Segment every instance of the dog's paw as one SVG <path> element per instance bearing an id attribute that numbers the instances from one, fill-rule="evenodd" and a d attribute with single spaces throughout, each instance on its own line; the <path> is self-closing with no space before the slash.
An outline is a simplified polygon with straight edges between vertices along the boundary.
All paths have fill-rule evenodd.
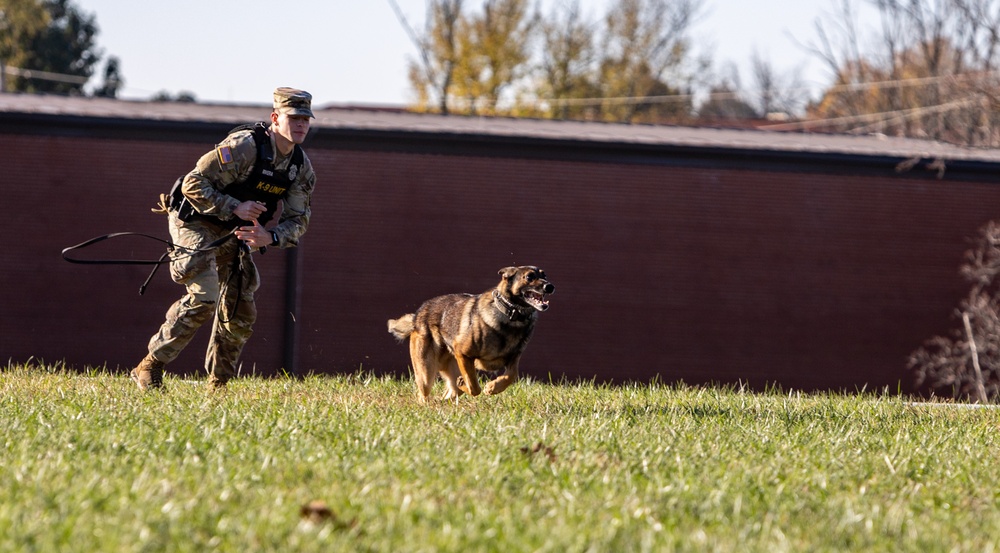
<path id="1" fill-rule="evenodd" d="M 461 393 L 464 393 L 474 397 L 479 395 L 481 393 L 481 389 L 477 380 L 469 384 L 461 375 L 456 380 L 457 387 Z"/>

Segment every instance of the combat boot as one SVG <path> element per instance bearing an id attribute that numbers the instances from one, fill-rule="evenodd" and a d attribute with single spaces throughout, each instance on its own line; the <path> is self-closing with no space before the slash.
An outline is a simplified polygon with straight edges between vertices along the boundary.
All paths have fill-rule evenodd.
<path id="1" fill-rule="evenodd" d="M 207 389 L 209 394 L 223 392 L 227 389 L 227 381 L 215 378 L 214 376 L 210 376 L 207 381 Z"/>
<path id="2" fill-rule="evenodd" d="M 131 379 L 135 381 L 139 389 L 143 391 L 150 389 L 163 389 L 163 369 L 166 364 L 149 354 L 130 372 Z"/>

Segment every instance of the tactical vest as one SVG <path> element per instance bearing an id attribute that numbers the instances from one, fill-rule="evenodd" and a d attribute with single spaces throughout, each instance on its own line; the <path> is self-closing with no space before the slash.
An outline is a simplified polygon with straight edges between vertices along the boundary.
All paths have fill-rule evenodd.
<path id="1" fill-rule="evenodd" d="M 292 184 L 303 169 L 304 155 L 300 147 L 295 145 L 287 171 L 278 171 L 273 167 L 274 154 L 268 134 L 266 122 L 239 125 L 230 131 L 227 136 L 243 130 L 252 130 L 257 152 L 255 164 L 247 178 L 228 185 L 222 192 L 240 201 L 256 201 L 264 204 L 267 208 L 257 219 L 262 226 L 273 218 L 280 200 L 284 198 Z M 186 222 L 196 218 L 208 219 L 224 228 L 231 229 L 242 226 L 248 226 L 250 223 L 234 216 L 229 220 L 224 221 L 215 216 L 199 214 L 183 194 L 180 187 L 186 175 L 177 179 L 170 192 L 170 209 L 176 211 L 179 219 Z"/>

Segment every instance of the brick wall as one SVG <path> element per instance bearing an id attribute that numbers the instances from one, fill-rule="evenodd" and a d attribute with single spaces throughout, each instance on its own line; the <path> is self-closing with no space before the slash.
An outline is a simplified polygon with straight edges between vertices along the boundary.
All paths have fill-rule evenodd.
<path id="1" fill-rule="evenodd" d="M 956 326 L 951 314 L 966 289 L 957 272 L 968 241 L 1000 206 L 1000 187 L 970 179 L 896 175 L 891 164 L 858 172 L 817 157 L 817 164 L 734 163 L 731 155 L 701 152 L 695 163 L 676 153 L 644 154 L 643 161 L 591 158 L 563 145 L 549 155 L 523 155 L 490 149 L 410 148 L 388 136 L 377 148 L 319 137 L 305 146 L 319 175 L 312 225 L 299 250 L 299 312 L 295 314 L 297 369 L 301 372 L 407 372 L 408 350 L 388 336 L 384 321 L 415 309 L 421 301 L 442 293 L 483 291 L 495 285 L 499 267 L 533 263 L 545 269 L 557 289 L 521 364 L 524 372 L 534 377 L 711 382 L 775 383 L 803 389 L 913 388 L 905 368 L 907 356 L 925 340 Z M 140 231 L 166 237 L 165 218 L 148 212 L 155 199 L 213 143 L 213 136 L 187 141 L 156 141 L 82 135 L 13 135 L 0 133 L 0 147 L 14 163 L 6 163 L 7 205 L 15 217 L 0 255 L 4 286 L 0 290 L 2 358 L 125 368 L 141 358 L 168 305 L 183 292 L 162 270 L 143 298 L 136 293 L 150 268 L 72 265 L 59 258 L 61 248 L 110 231 Z M 244 370 L 273 375 L 283 367 L 285 251 L 256 257 L 263 281 L 256 332 L 244 354 Z M 153 242 L 122 239 L 98 245 L 80 256 L 156 258 L 163 249 Z M 171 369 L 191 373 L 201 369 L 208 328 Z"/>

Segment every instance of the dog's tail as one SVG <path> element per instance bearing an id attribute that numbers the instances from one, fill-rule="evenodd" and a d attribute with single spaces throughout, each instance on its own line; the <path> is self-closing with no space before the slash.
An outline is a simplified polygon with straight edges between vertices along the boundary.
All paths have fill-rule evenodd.
<path id="1" fill-rule="evenodd" d="M 414 330 L 414 313 L 404 315 L 397 319 L 392 319 L 388 320 L 388 329 L 389 333 L 396 337 L 397 341 L 402 341 L 408 338 Z"/>

